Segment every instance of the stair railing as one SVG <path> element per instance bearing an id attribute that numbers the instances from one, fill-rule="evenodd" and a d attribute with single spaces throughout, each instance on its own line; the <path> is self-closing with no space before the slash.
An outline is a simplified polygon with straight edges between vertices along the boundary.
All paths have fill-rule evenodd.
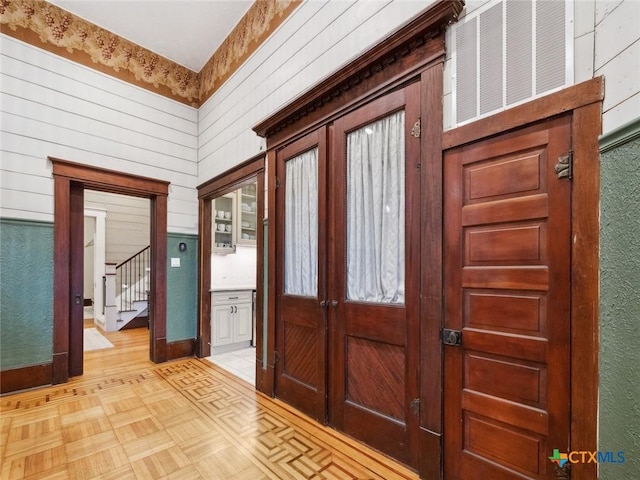
<path id="1" fill-rule="evenodd" d="M 118 307 L 120 311 L 132 310 L 134 301 L 147 301 L 147 293 L 150 287 L 150 246 L 147 246 L 123 262 L 116 266 L 116 292 L 120 299 Z"/>

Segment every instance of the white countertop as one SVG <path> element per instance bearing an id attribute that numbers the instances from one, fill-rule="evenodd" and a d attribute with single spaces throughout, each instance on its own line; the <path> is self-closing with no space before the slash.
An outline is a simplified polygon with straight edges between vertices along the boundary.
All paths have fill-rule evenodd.
<path id="1" fill-rule="evenodd" d="M 255 286 L 247 285 L 229 285 L 231 286 L 218 287 L 214 287 L 209 290 L 212 292 L 235 291 L 250 290 L 256 290 Z"/>

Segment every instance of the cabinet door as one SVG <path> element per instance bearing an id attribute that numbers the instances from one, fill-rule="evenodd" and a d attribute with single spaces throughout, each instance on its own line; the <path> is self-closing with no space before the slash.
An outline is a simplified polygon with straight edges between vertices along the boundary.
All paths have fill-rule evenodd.
<path id="1" fill-rule="evenodd" d="M 212 347 L 230 344 L 233 343 L 233 324 L 235 307 L 231 305 L 222 305 L 220 306 L 214 306 L 212 310 L 212 330 L 213 334 Z"/>
<path id="2" fill-rule="evenodd" d="M 237 244 L 244 245 L 255 246 L 257 235 L 257 186 L 254 182 L 253 184 L 245 186 L 237 190 L 237 229 L 236 238 Z"/>
<path id="3" fill-rule="evenodd" d="M 252 337 L 252 305 L 249 303 L 235 305 L 234 312 L 234 327 L 235 325 L 234 343 L 250 341 Z"/>
<path id="4" fill-rule="evenodd" d="M 237 219 L 236 196 L 233 192 L 232 194 L 223 196 L 213 200 L 213 205 L 212 214 L 213 218 L 212 225 L 212 251 L 215 253 L 234 253 L 237 240 L 236 236 L 237 224 Z"/>

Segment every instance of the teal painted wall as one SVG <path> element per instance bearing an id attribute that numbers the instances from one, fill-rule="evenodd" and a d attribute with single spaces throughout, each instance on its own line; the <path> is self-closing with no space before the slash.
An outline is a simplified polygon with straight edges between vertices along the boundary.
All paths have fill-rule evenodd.
<path id="1" fill-rule="evenodd" d="M 0 219 L 0 371 L 25 366 L 51 362 L 53 356 L 53 223 L 5 219 Z"/>
<path id="2" fill-rule="evenodd" d="M 197 236 L 184 234 L 168 233 L 167 246 L 167 342 L 195 338 L 197 330 L 198 255 L 198 243 Z M 171 267 L 171 258 L 180 258 L 180 267 Z M 184 252 L 180 252 L 178 248 L 180 242 L 186 243 L 188 249 Z"/>
<path id="3" fill-rule="evenodd" d="M 601 264 L 600 295 L 600 354 L 599 449 L 603 451 L 624 451 L 625 464 L 600 463 L 600 478 L 608 480 L 626 480 L 640 477 L 640 137 L 610 150 L 603 151 L 601 159 L 601 235 L 600 260 Z"/>

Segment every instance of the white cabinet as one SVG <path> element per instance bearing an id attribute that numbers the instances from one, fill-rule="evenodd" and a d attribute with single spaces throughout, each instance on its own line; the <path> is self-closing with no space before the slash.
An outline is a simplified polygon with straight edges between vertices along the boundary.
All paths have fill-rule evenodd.
<path id="1" fill-rule="evenodd" d="M 212 301 L 211 329 L 212 335 L 211 354 L 220 353 L 250 346 L 252 339 L 252 290 L 247 290 L 236 291 L 212 292 Z"/>

